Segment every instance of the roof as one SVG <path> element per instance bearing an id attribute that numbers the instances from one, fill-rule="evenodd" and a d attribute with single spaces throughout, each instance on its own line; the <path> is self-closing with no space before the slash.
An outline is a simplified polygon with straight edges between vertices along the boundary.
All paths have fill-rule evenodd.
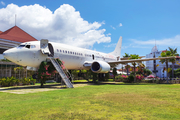
<path id="1" fill-rule="evenodd" d="M 162 52 L 166 52 L 168 50 L 162 50 Z"/>
<path id="2" fill-rule="evenodd" d="M 4 32 L 0 31 L 0 34 Z"/>
<path id="3" fill-rule="evenodd" d="M 158 52 L 157 46 L 156 45 L 152 48 L 151 52 Z"/>
<path id="4" fill-rule="evenodd" d="M 13 27 L 4 32 L 0 33 L 0 39 L 4 39 L 13 41 L 22 42 L 37 41 L 37 39 L 36 39 L 24 31 L 20 28 L 16 26 Z"/>

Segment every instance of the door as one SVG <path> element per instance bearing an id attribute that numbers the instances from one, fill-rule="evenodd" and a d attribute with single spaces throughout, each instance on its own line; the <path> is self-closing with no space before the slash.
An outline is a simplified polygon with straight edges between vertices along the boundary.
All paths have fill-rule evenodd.
<path id="1" fill-rule="evenodd" d="M 50 52 L 50 55 L 48 56 L 54 57 L 54 51 L 53 47 L 51 43 L 48 43 L 48 48 Z"/>
<path id="2" fill-rule="evenodd" d="M 42 53 L 45 54 L 50 55 L 50 52 L 48 46 L 48 40 L 46 39 L 41 39 L 40 44 L 40 48 Z"/>
<path id="3" fill-rule="evenodd" d="M 54 51 L 53 47 L 51 43 L 49 43 L 47 39 L 42 39 L 40 42 L 40 47 L 41 51 L 43 54 L 47 54 L 48 56 L 53 57 L 54 55 Z"/>

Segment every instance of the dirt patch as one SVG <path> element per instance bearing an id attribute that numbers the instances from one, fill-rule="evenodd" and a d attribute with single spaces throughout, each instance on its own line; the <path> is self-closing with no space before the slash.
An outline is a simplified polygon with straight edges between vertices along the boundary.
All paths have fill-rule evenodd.
<path id="1" fill-rule="evenodd" d="M 23 89 L 9 90 L 2 90 L 2 88 L 0 92 L 4 92 L 18 94 L 24 94 L 31 93 L 42 92 L 46 91 L 59 90 L 57 89 L 41 88 L 37 89 L 31 88 L 33 89 Z"/>
<path id="2" fill-rule="evenodd" d="M 45 85 L 45 87 L 43 88 L 39 88 L 39 85 L 37 86 L 38 85 L 34 86 L 24 86 L 12 87 L 4 88 L 0 88 L 0 92 L 4 92 L 16 94 L 26 94 L 31 93 L 42 92 L 56 90 L 64 90 L 62 89 L 67 87 L 65 86 L 66 85 L 62 86 L 58 84 L 54 84 L 52 85 Z M 87 86 L 87 85 L 91 85 L 87 83 L 88 84 L 74 84 L 74 86 L 73 84 L 74 88 Z"/>

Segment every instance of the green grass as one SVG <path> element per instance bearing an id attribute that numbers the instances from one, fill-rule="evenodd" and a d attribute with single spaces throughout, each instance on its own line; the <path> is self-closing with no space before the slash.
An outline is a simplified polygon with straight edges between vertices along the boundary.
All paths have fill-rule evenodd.
<path id="1" fill-rule="evenodd" d="M 167 84 L 120 84 L 116 85 L 94 85 L 82 87 L 71 89 L 63 89 L 52 91 L 35 93 L 23 94 L 18 94 L 4 93 L 0 92 L 0 120 L 13 119 L 40 119 L 44 120 L 49 119 L 86 119 L 96 119 L 101 120 L 110 119 L 114 120 L 119 119 L 126 119 L 130 120 L 133 119 L 137 120 L 141 119 L 160 120 L 167 120 L 171 119 L 176 120 L 180 119 L 180 85 L 178 84 L 173 85 Z"/>

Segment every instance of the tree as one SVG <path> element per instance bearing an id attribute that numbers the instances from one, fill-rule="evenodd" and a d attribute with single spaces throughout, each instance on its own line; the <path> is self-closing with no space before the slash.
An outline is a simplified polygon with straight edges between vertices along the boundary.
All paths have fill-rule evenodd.
<path id="1" fill-rule="evenodd" d="M 139 55 L 133 54 L 131 54 L 129 59 L 139 59 L 140 58 Z M 135 72 L 136 67 L 135 69 L 136 65 L 136 62 L 133 62 L 132 64 L 134 68 L 134 76 L 136 76 L 136 70 Z M 136 82 L 136 77 L 134 77 L 134 82 Z"/>
<path id="2" fill-rule="evenodd" d="M 177 48 L 173 49 L 169 47 L 168 46 L 170 53 L 171 51 L 171 56 L 179 56 L 179 54 L 177 54 Z M 168 60 L 172 63 L 172 78 L 174 78 L 174 65 L 176 61 L 176 59 L 174 58 Z"/>
<path id="3" fill-rule="evenodd" d="M 41 86 L 42 88 L 43 86 L 46 82 L 52 75 L 53 77 L 56 71 L 54 67 L 51 62 L 48 62 L 48 63 L 44 61 L 42 61 L 39 67 L 38 72 L 38 79 L 40 80 Z"/>
<path id="4" fill-rule="evenodd" d="M 147 69 L 143 69 L 144 74 L 147 76 L 150 76 L 148 75 L 152 74 L 151 70 Z"/>
<path id="5" fill-rule="evenodd" d="M 117 68 L 113 68 L 113 72 L 114 78 L 113 78 L 115 82 L 115 77 L 117 74 Z"/>
<path id="6" fill-rule="evenodd" d="M 169 59 L 162 59 L 159 61 L 163 64 L 164 62 L 166 65 L 166 78 L 168 84 L 168 65 Z M 167 57 L 171 56 L 171 52 L 169 51 L 165 51 L 167 52 L 162 52 L 160 56 L 158 57 Z"/>
<path id="7" fill-rule="evenodd" d="M 125 58 L 129 58 L 131 56 L 129 54 L 125 53 L 126 54 L 122 57 Z M 128 62 L 125 67 L 127 70 L 127 76 L 128 74 L 128 70 L 130 67 L 128 64 Z"/>
<path id="8" fill-rule="evenodd" d="M 176 69 L 178 70 L 174 70 L 174 75 L 175 73 L 176 77 L 180 77 L 180 68 Z"/>

